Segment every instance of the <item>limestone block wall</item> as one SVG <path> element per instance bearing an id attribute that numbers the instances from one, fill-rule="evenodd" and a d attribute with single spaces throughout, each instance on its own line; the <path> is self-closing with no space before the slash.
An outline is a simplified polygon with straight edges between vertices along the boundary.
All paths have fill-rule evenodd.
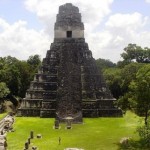
<path id="1" fill-rule="evenodd" d="M 84 38 L 84 30 L 79 29 L 81 28 L 66 27 L 65 29 L 60 27 L 57 27 L 59 28 L 55 30 L 54 33 L 54 37 L 57 38 L 67 38 L 67 31 L 71 31 L 72 33 L 71 39 L 72 38 Z"/>

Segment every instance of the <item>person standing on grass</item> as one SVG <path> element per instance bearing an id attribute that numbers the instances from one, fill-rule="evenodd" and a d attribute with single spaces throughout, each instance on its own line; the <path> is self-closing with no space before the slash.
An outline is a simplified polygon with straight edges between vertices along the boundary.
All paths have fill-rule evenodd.
<path id="1" fill-rule="evenodd" d="M 59 137 L 58 142 L 59 140 L 59 146 L 61 143 L 61 137 Z"/>

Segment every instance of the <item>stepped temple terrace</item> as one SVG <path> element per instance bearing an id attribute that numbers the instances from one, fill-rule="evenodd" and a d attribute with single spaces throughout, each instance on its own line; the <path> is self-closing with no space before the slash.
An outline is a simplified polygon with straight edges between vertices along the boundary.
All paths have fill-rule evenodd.
<path id="1" fill-rule="evenodd" d="M 65 121 L 67 119 L 71 119 L 75 123 L 82 123 L 82 117 L 115 117 L 122 116 L 122 111 L 113 105 L 115 100 L 111 94 L 106 84 L 102 74 L 97 69 L 95 60 L 92 56 L 92 52 L 89 50 L 88 45 L 85 41 L 84 34 L 84 25 L 81 19 L 81 14 L 79 13 L 79 9 L 70 3 L 66 3 L 66 4 L 59 7 L 59 11 L 54 28 L 54 42 L 50 46 L 50 50 L 48 50 L 46 56 L 43 60 L 38 72 L 35 74 L 34 79 L 31 83 L 29 89 L 27 90 L 25 98 L 23 99 L 20 107 L 18 110 L 18 116 L 30 116 L 49 117 L 53 117 L 57 120 L 61 122 Z"/>

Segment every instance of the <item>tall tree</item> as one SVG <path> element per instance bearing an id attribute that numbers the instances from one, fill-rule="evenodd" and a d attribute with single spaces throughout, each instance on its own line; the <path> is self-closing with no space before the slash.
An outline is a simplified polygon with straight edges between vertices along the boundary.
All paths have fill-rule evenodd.
<path id="1" fill-rule="evenodd" d="M 7 83 L 1 82 L 0 83 L 0 112 L 3 112 L 4 110 L 5 109 L 3 104 L 4 100 L 4 99 L 10 92 L 6 84 Z"/>
<path id="2" fill-rule="evenodd" d="M 124 60 L 125 62 L 129 62 L 130 64 L 130 62 L 135 60 L 136 62 L 141 63 L 150 63 L 150 48 L 147 47 L 143 48 L 140 46 L 135 45 L 137 44 L 128 44 L 128 46 L 124 48 L 124 51 L 121 55 L 121 56 Z"/>
<path id="3" fill-rule="evenodd" d="M 127 87 L 131 84 L 129 83 L 136 78 L 136 74 L 138 71 L 143 65 L 144 64 L 139 63 L 135 63 L 133 62 L 127 65 L 123 68 L 121 70 L 121 76 L 122 82 L 121 86 L 122 90 L 123 93 L 127 93 L 129 91 L 129 87 Z"/>
<path id="4" fill-rule="evenodd" d="M 7 83 L 1 82 L 0 83 L 0 100 L 1 100 L 9 94 L 10 92 L 6 84 Z"/>
<path id="5" fill-rule="evenodd" d="M 140 68 L 144 65 L 140 63 L 132 63 L 134 62 L 131 63 L 127 65 L 123 68 L 122 69 L 120 68 L 111 68 L 105 69 L 104 74 L 104 76 L 109 87 L 112 93 L 115 98 L 119 98 L 120 96 L 124 96 L 129 90 L 128 85 L 129 87 L 130 82 L 136 78 L 136 74 L 139 69 Z"/>
<path id="6" fill-rule="evenodd" d="M 5 82 L 8 87 L 10 90 L 10 94 L 15 96 L 24 97 L 25 95 L 25 93 L 29 85 L 31 80 L 33 80 L 33 76 L 36 71 L 37 73 L 38 66 L 40 62 L 39 61 L 39 56 L 37 55 L 36 57 L 36 54 L 34 59 L 33 57 L 33 61 L 31 61 L 31 59 L 30 58 L 27 64 L 27 61 L 21 61 L 17 59 L 14 57 L 9 56 L 4 58 L 0 57 L 0 82 Z M 30 62 L 34 62 L 32 63 Z"/>
<path id="7" fill-rule="evenodd" d="M 109 60 L 100 58 L 96 60 L 96 62 L 98 69 L 103 70 L 107 69 L 108 68 L 112 68 L 116 66 L 117 65 Z"/>
<path id="8" fill-rule="evenodd" d="M 147 126 L 148 113 L 150 109 L 150 65 L 148 64 L 149 65 L 145 65 L 140 69 L 139 70 L 136 75 L 136 79 L 131 82 L 130 87 L 132 97 L 130 98 L 130 102 L 133 110 L 138 114 L 146 116 L 145 117 L 145 123 Z"/>
<path id="9" fill-rule="evenodd" d="M 16 64 L 20 61 L 15 58 L 16 57 L 7 56 L 9 57 L 0 58 L 0 82 L 5 82 L 13 95 L 18 95 L 18 91 L 20 87 L 20 76 L 19 71 L 16 65 Z"/>
<path id="10" fill-rule="evenodd" d="M 20 89 L 18 91 L 18 96 L 20 97 L 24 97 L 27 89 L 29 86 L 31 80 L 33 80 L 32 75 L 34 70 L 32 68 L 26 61 L 19 61 L 16 65 L 19 71 L 20 81 Z"/>
<path id="11" fill-rule="evenodd" d="M 124 94 L 122 92 L 121 86 L 122 82 L 121 75 L 121 69 L 117 68 L 107 68 L 109 69 L 105 69 L 104 73 L 103 73 L 107 84 L 108 84 L 110 90 L 114 97 L 118 99 L 120 95 Z"/>
<path id="12" fill-rule="evenodd" d="M 134 62 L 131 63 L 127 65 L 123 68 L 122 67 L 120 76 L 121 80 L 121 84 L 120 86 L 121 90 L 121 94 L 117 102 L 118 106 L 122 108 L 125 112 L 127 109 L 131 109 L 129 100 L 130 100 L 131 95 L 129 86 L 132 81 L 136 79 L 136 75 L 138 71 L 144 64 L 138 63 L 132 63 Z"/>
<path id="13" fill-rule="evenodd" d="M 41 60 L 39 55 L 35 54 L 37 55 L 28 56 L 30 57 L 28 58 L 27 63 L 31 65 L 33 68 L 34 69 L 35 69 L 41 64 Z"/>

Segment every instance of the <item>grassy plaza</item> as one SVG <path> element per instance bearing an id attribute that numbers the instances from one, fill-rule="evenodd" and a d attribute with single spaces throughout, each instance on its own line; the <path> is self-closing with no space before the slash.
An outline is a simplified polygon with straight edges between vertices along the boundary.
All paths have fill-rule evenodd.
<path id="1" fill-rule="evenodd" d="M 71 148 L 75 147 L 77 148 L 81 148 L 85 150 L 117 150 L 118 148 L 118 144 L 121 138 L 124 137 L 132 137 L 132 138 L 137 140 L 138 136 L 136 132 L 135 133 L 137 125 L 139 124 L 140 118 L 132 113 L 131 112 L 127 112 L 127 114 L 122 118 L 84 118 L 84 123 L 82 124 L 74 124 L 72 125 L 72 129 L 68 130 L 65 128 L 65 124 L 60 124 L 61 128 L 59 129 L 53 129 L 54 121 L 54 119 L 52 118 L 17 117 L 16 118 L 14 126 L 14 132 L 12 132 L 8 133 L 7 137 L 8 143 L 8 149 L 13 150 L 20 150 L 24 148 L 24 145 L 30 135 L 30 131 L 34 131 L 34 139 L 31 140 L 30 148 L 32 146 L 36 146 L 41 150 L 62 150 L 66 148 Z M 36 138 L 37 133 L 38 134 L 42 134 L 42 138 L 40 139 Z M 59 137 L 61 137 L 61 141 L 59 145 Z"/>

